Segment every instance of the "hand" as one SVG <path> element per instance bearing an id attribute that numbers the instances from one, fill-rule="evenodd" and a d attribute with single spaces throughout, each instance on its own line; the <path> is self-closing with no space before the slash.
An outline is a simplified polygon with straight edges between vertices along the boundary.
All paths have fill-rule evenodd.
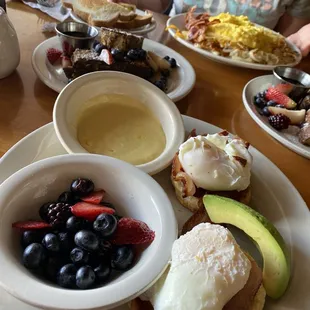
<path id="1" fill-rule="evenodd" d="M 308 24 L 300 29 L 299 31 L 289 36 L 287 39 L 296 45 L 301 51 L 303 57 L 305 57 L 309 54 L 310 50 L 310 24 Z"/>

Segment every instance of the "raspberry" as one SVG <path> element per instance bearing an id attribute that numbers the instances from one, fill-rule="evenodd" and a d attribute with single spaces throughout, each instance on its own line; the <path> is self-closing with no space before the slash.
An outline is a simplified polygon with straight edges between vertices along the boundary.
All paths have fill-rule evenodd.
<path id="1" fill-rule="evenodd" d="M 268 120 L 271 126 L 278 130 L 286 129 L 288 128 L 290 124 L 290 120 L 286 115 L 282 114 L 277 114 L 269 117 Z"/>

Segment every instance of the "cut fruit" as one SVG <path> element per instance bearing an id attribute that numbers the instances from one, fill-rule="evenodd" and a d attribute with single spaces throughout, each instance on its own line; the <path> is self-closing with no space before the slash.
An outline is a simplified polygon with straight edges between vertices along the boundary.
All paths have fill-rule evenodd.
<path id="1" fill-rule="evenodd" d="M 102 49 L 102 50 L 99 57 L 107 64 L 109 65 L 113 64 L 114 60 L 112 55 L 110 51 L 106 49 Z"/>
<path id="2" fill-rule="evenodd" d="M 161 57 L 150 51 L 149 50 L 148 55 L 156 64 L 161 71 L 170 69 L 170 63 L 165 59 Z"/>
<path id="3" fill-rule="evenodd" d="M 274 87 L 269 87 L 267 91 L 265 96 L 268 101 L 272 100 L 276 102 L 278 104 L 280 104 L 284 106 L 289 109 L 295 108 L 297 105 L 297 103 L 290 98 L 285 94 L 281 92 L 276 88 Z"/>
<path id="4" fill-rule="evenodd" d="M 82 197 L 81 198 L 82 201 L 93 204 L 99 205 L 100 203 L 103 199 L 105 195 L 105 191 L 103 190 L 98 190 L 96 191 L 95 191 L 86 196 Z"/>
<path id="5" fill-rule="evenodd" d="M 279 83 L 281 84 L 277 84 L 277 85 L 273 87 L 282 93 L 285 93 L 283 94 L 287 95 L 292 91 L 293 87 L 293 85 L 285 83 Z"/>
<path id="6" fill-rule="evenodd" d="M 12 227 L 15 228 L 23 230 L 36 230 L 50 228 L 51 226 L 51 225 L 45 222 L 41 221 L 19 221 L 21 222 L 16 222 L 12 224 Z"/>
<path id="7" fill-rule="evenodd" d="M 268 107 L 269 112 L 273 115 L 280 114 L 282 114 L 286 116 L 291 119 L 290 120 L 292 125 L 298 125 L 304 122 L 306 110 L 302 109 L 303 110 L 288 110 L 283 108 L 275 107 Z"/>
<path id="8" fill-rule="evenodd" d="M 276 299 L 282 296 L 287 288 L 290 277 L 290 257 L 289 252 L 282 237 L 273 224 L 260 214 L 249 207 L 243 204 L 228 198 L 212 195 L 204 195 L 203 202 L 207 212 L 212 222 L 217 223 L 230 224 L 239 228 L 252 238 L 262 254 L 264 263 L 263 266 L 263 284 L 269 297 Z"/>
<path id="9" fill-rule="evenodd" d="M 111 208 L 92 204 L 91 203 L 83 202 L 79 202 L 77 203 L 71 207 L 71 211 L 75 216 L 84 218 L 91 221 L 95 220 L 97 216 L 103 213 L 114 214 L 115 210 Z"/>

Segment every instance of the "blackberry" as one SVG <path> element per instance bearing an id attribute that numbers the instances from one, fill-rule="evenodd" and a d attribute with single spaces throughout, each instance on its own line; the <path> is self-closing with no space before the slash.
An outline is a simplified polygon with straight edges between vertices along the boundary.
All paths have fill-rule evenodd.
<path id="1" fill-rule="evenodd" d="M 72 216 L 71 209 L 70 210 L 71 205 L 59 202 L 60 203 L 52 203 L 49 205 L 46 217 L 47 222 L 51 224 L 53 226 L 59 227 L 64 225 L 68 219 L 68 218 Z"/>
<path id="2" fill-rule="evenodd" d="M 275 115 L 269 116 L 268 120 L 271 126 L 278 130 L 280 130 L 288 128 L 290 124 L 290 119 L 285 115 L 281 114 L 277 114 Z"/>

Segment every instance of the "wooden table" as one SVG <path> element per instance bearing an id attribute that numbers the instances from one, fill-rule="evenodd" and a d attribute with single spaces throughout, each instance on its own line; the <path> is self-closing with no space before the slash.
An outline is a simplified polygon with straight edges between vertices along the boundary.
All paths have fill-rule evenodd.
<path id="1" fill-rule="evenodd" d="M 243 88 L 247 81 L 265 73 L 257 71 L 226 66 L 210 61 L 181 45 L 164 32 L 164 27 L 167 17 L 162 15 L 156 15 L 158 26 L 156 30 L 150 34 L 150 38 L 161 42 L 176 50 L 189 60 L 196 72 L 197 78 L 196 84 L 191 93 L 177 104 L 182 113 L 208 122 L 237 134 L 248 141 L 264 154 L 280 168 L 292 182 L 301 194 L 310 208 L 310 161 L 296 154 L 280 144 L 261 129 L 251 118 L 243 106 L 241 96 Z M 15 27 L 19 38 L 21 53 L 21 62 L 16 72 L 7 78 L 0 81 L 0 157 L 19 140 L 34 130 L 47 123 L 52 121 L 52 112 L 57 93 L 45 86 L 36 76 L 31 65 L 31 56 L 35 47 L 48 37 L 41 32 L 41 28 L 44 22 L 53 20 L 50 17 L 19 2 L 7 2 L 8 14 Z M 303 70 L 310 72 L 310 58 L 302 62 L 300 66 Z"/>

